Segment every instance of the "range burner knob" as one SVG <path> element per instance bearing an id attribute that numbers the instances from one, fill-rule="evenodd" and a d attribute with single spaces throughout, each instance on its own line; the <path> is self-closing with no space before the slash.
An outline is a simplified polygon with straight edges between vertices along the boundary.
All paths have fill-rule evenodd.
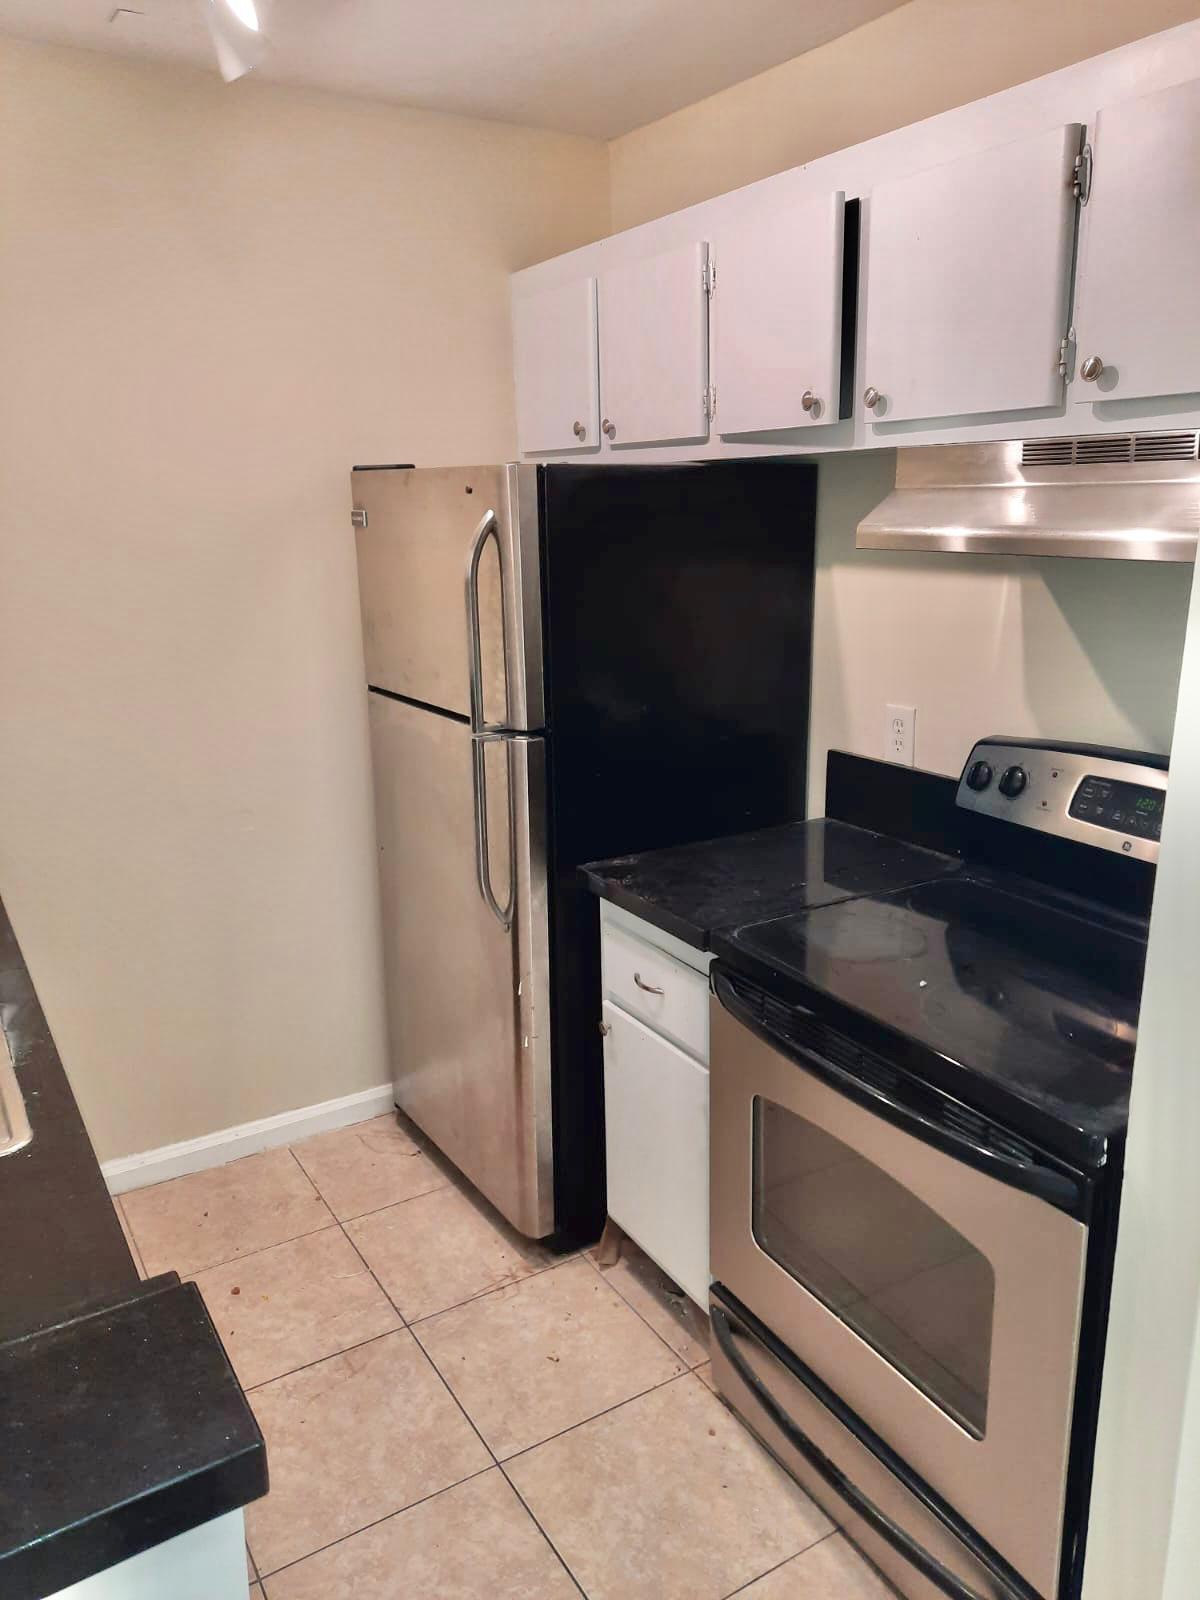
<path id="1" fill-rule="evenodd" d="M 977 760 L 970 768 L 966 777 L 967 787 L 976 792 L 984 790 L 991 784 L 993 777 L 993 768 L 986 760 Z"/>
<path id="2" fill-rule="evenodd" d="M 1004 771 L 999 781 L 999 791 L 1009 799 L 1015 799 L 1026 789 L 1028 781 L 1028 774 L 1021 766 L 1011 766 Z"/>

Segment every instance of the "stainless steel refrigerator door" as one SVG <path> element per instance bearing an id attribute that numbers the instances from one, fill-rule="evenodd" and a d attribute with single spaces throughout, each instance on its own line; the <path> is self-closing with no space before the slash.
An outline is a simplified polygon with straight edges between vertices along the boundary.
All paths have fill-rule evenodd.
<path id="1" fill-rule="evenodd" d="M 537 737 L 475 739 L 468 724 L 373 693 L 369 697 L 382 894 L 387 1000 L 397 1103 L 521 1233 L 542 1238 L 554 1231 L 545 824 L 545 747 Z M 482 791 L 476 790 L 475 762 L 482 761 Z M 479 850 L 486 822 L 487 849 Z"/>
<path id="2" fill-rule="evenodd" d="M 468 579 L 475 588 L 482 690 L 481 725 L 528 731 L 543 727 L 541 611 L 536 467 L 509 465 L 471 468 L 357 468 L 352 475 L 354 507 L 367 518 L 356 534 L 360 598 L 368 684 L 462 716 L 473 715 L 470 681 L 473 644 L 469 619 Z"/>

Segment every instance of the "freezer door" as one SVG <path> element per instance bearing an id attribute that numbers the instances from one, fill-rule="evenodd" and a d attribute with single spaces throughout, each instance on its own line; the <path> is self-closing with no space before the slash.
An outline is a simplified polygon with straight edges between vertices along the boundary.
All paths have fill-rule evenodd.
<path id="1" fill-rule="evenodd" d="M 372 692 L 369 697 L 381 879 L 388 1016 L 397 1103 L 522 1234 L 541 1238 L 554 1231 L 545 845 L 545 752 L 543 740 L 525 737 L 475 739 L 468 724 Z"/>
<path id="2" fill-rule="evenodd" d="M 544 726 L 536 467 L 512 465 L 471 468 L 355 468 L 352 477 L 354 507 L 357 514 L 357 555 L 367 683 L 462 717 L 471 716 L 472 610 L 478 616 L 477 642 L 482 703 L 476 710 L 480 725 L 530 731 Z"/>

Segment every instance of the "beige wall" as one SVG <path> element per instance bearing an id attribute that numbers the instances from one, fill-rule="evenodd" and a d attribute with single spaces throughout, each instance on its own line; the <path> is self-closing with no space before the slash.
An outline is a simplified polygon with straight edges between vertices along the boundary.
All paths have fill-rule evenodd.
<path id="1" fill-rule="evenodd" d="M 998 91 L 1200 15 L 1200 0 L 914 0 L 830 43 L 612 142 L 612 226 L 622 229 Z"/>
<path id="2" fill-rule="evenodd" d="M 501 460 L 514 450 L 507 278 L 511 270 L 605 233 L 609 220 L 607 152 L 602 144 L 253 83 L 0 39 L 0 882 L 100 1155 L 110 1158 L 372 1086 L 385 1080 L 375 881 L 348 476 L 352 462 Z"/>
<path id="3" fill-rule="evenodd" d="M 882 754 L 885 704 L 916 705 L 916 764 L 927 769 L 956 775 L 976 737 L 995 733 L 1075 739 L 1157 751 L 1169 750 L 1192 577 L 1191 566 L 1081 560 L 1012 559 L 856 550 L 856 523 L 893 485 L 895 455 L 883 451 L 820 458 L 814 644 L 810 810 L 822 811 L 825 756 L 831 746 L 877 757 Z"/>
<path id="4" fill-rule="evenodd" d="M 355 460 L 499 460 L 514 450 L 507 273 L 607 232 L 624 226 L 1184 18 L 1200 4 L 1109 0 L 916 0 L 890 17 L 610 146 L 375 104 L 0 39 L 0 881 L 101 1156 L 113 1157 L 372 1086 L 385 1078 L 370 804 L 346 468 Z M 1172 571 L 857 554 L 852 524 L 886 487 L 887 457 L 823 463 L 813 764 L 831 743 L 877 753 L 886 699 L 918 704 L 918 761 L 952 771 L 978 731 L 1049 732 L 1163 746 L 1170 727 L 1186 586 Z"/>

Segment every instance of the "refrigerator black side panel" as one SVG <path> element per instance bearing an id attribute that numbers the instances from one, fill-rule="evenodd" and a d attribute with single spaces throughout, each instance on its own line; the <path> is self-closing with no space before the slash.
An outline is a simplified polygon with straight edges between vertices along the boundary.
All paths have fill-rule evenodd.
<path id="1" fill-rule="evenodd" d="M 799 462 L 759 461 L 672 467 L 546 467 L 540 473 L 548 756 L 556 1205 L 560 1233 L 594 1237 L 604 1220 L 603 1107 L 598 924 L 595 902 L 574 869 L 588 860 L 746 830 L 804 816 L 812 623 L 816 468 Z"/>

